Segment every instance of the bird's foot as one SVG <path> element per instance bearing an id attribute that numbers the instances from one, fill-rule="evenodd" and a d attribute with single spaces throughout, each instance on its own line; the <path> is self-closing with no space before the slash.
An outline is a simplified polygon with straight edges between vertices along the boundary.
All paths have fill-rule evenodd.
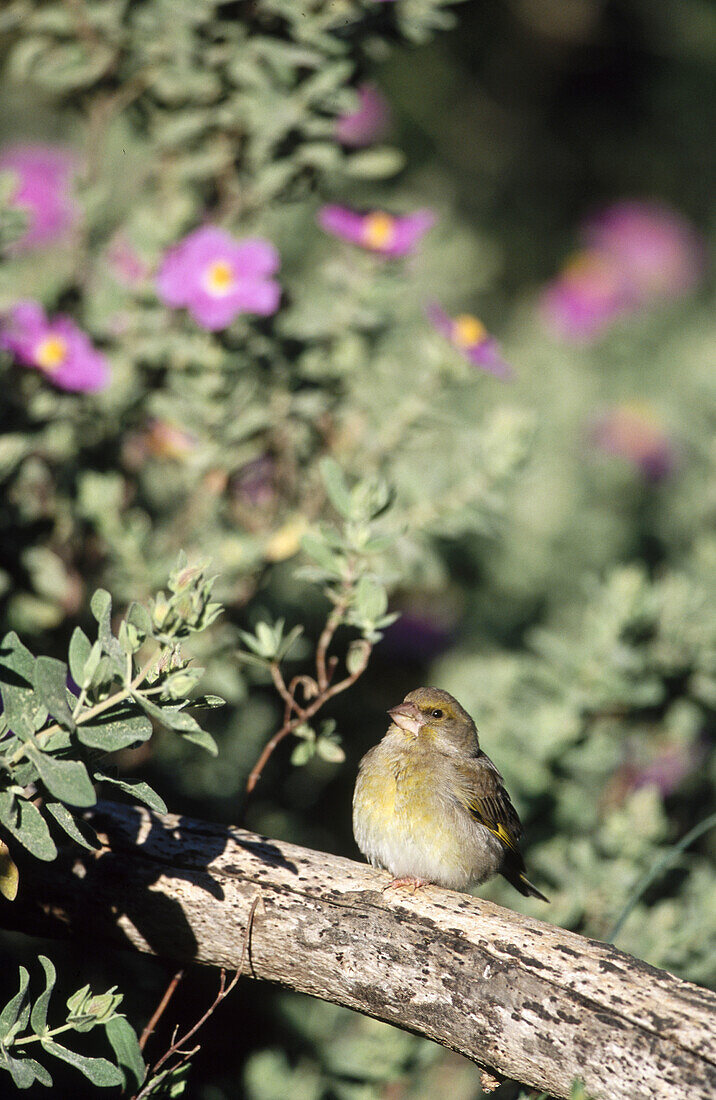
<path id="1" fill-rule="evenodd" d="M 390 889 L 405 888 L 409 888 L 413 896 L 417 890 L 429 884 L 427 880 L 412 876 L 405 876 L 401 877 L 395 878 L 384 887 L 382 891 L 383 893 Z"/>

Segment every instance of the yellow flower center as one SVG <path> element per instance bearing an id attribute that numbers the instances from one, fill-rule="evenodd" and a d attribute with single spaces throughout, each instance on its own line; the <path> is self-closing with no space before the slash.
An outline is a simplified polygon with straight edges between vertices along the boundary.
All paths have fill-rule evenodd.
<path id="1" fill-rule="evenodd" d="M 366 247 L 376 250 L 384 250 L 392 244 L 395 233 L 395 220 L 388 214 L 381 212 L 374 212 L 365 217 L 363 225 L 363 243 Z"/>
<path id="2" fill-rule="evenodd" d="M 67 357 L 68 348 L 66 340 L 58 336 L 51 335 L 44 338 L 34 349 L 34 359 L 38 368 L 51 373 L 63 365 Z"/>
<path id="3" fill-rule="evenodd" d="M 471 315 L 460 315 L 453 320 L 452 341 L 459 348 L 470 348 L 482 342 L 487 334 L 485 327 L 478 319 Z"/>
<path id="4" fill-rule="evenodd" d="M 214 297 L 222 297 L 231 292 L 235 284 L 235 274 L 231 265 L 226 260 L 216 260 L 208 266 L 205 272 L 203 281 L 205 289 Z"/>
<path id="5" fill-rule="evenodd" d="M 305 517 L 294 517 L 290 519 L 269 538 L 264 550 L 266 559 L 273 562 L 282 561 L 294 556 L 300 549 L 302 538 L 309 526 Z"/>
<path id="6" fill-rule="evenodd" d="M 662 421 L 654 407 L 647 402 L 642 400 L 634 400 L 623 403 L 620 408 L 619 412 L 627 417 L 633 422 L 639 421 L 642 425 L 654 428 L 662 428 Z"/>
<path id="7" fill-rule="evenodd" d="M 594 251 L 587 249 L 572 255 L 563 266 L 563 275 L 577 283 L 586 283 L 595 290 L 600 290 L 604 293 L 608 293 L 616 289 L 618 285 L 618 279 L 616 270 L 608 260 Z"/>

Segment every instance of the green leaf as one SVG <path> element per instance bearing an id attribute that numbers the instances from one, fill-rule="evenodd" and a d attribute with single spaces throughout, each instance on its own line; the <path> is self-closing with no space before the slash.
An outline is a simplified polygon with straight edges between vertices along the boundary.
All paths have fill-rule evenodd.
<path id="1" fill-rule="evenodd" d="M 349 176 L 361 179 L 378 179 L 387 178 L 394 175 L 404 167 L 405 157 L 401 150 L 388 146 L 382 146 L 359 152 L 347 157 L 344 162 L 344 169 Z"/>
<path id="2" fill-rule="evenodd" d="M 56 980 L 56 970 L 51 960 L 43 955 L 39 955 L 39 960 L 45 972 L 46 980 L 46 987 L 35 1002 L 32 1008 L 30 1019 L 31 1026 L 37 1035 L 43 1035 L 47 1026 L 47 1013 L 50 999 Z"/>
<path id="3" fill-rule="evenodd" d="M 40 656 L 35 661 L 33 672 L 33 682 L 36 693 L 50 714 L 62 725 L 71 730 L 74 729 L 74 722 L 70 708 L 68 704 L 66 683 L 68 672 L 67 664 L 52 657 Z"/>
<path id="4" fill-rule="evenodd" d="M 107 1037 L 114 1051 L 119 1066 L 133 1076 L 137 1087 L 141 1086 L 145 1077 L 146 1069 L 135 1031 L 124 1016 L 116 1015 L 106 1024 L 106 1031 Z"/>
<path id="5" fill-rule="evenodd" d="M 316 751 L 316 746 L 315 742 L 308 740 L 301 740 L 294 748 L 291 755 L 291 763 L 295 766 L 302 766 L 312 759 Z"/>
<path id="6" fill-rule="evenodd" d="M 387 606 L 387 595 L 383 586 L 368 576 L 362 576 L 356 586 L 354 597 L 354 607 L 357 618 L 367 622 L 372 623 L 385 613 Z"/>
<path id="7" fill-rule="evenodd" d="M 35 1074 L 33 1070 L 32 1059 L 16 1058 L 3 1051 L 4 1057 L 0 1062 L 0 1067 L 9 1071 L 13 1079 L 16 1088 L 21 1089 L 29 1088 L 33 1083 L 35 1079 Z"/>
<path id="8" fill-rule="evenodd" d="M 280 661 L 285 659 L 295 643 L 303 633 L 304 629 L 302 625 L 295 625 L 282 640 L 278 648 L 276 655 L 276 660 Z M 193 701 L 191 705 L 195 705 Z"/>
<path id="9" fill-rule="evenodd" d="M 211 694 L 210 694 L 192 699 L 191 706 L 197 708 L 214 709 L 226 705 L 226 700 L 219 696 Z"/>
<path id="10" fill-rule="evenodd" d="M 96 641 L 92 646 L 84 667 L 83 677 L 80 683 L 80 688 L 88 688 L 95 681 L 95 677 L 103 663 L 107 663 L 107 659 L 102 657 L 102 647 L 100 642 Z M 104 671 L 102 670 L 98 677 L 100 683 L 104 678 Z"/>
<path id="11" fill-rule="evenodd" d="M 118 787 L 146 805 L 152 810 L 161 813 L 167 813 L 167 806 L 161 797 L 144 781 L 132 780 L 121 780 L 98 771 L 94 772 L 96 781 L 109 783 Z"/>
<path id="12" fill-rule="evenodd" d="M 35 764 L 41 779 L 48 791 L 59 801 L 76 806 L 87 807 L 95 804 L 96 796 L 85 763 L 75 760 L 62 760 L 41 751 L 34 744 L 27 749 L 28 754 Z"/>
<path id="13" fill-rule="evenodd" d="M 111 627 L 111 619 L 112 603 L 110 594 L 105 589 L 99 589 L 93 594 L 90 604 L 92 612 L 98 623 L 98 639 L 114 670 L 123 677 L 126 670 L 126 661 L 120 644 L 112 634 Z"/>
<path id="14" fill-rule="evenodd" d="M 59 802 L 45 802 L 45 809 L 57 822 L 72 840 L 89 850 L 96 850 L 101 847 L 94 831 L 85 823 L 81 821 L 76 821 L 66 806 Z"/>
<path id="15" fill-rule="evenodd" d="M 0 839 L 0 894 L 10 901 L 14 901 L 17 895 L 19 877 L 18 870 L 11 856 L 7 845 Z"/>
<path id="16" fill-rule="evenodd" d="M 75 1030 L 82 1033 L 92 1030 L 95 1026 L 106 1024 L 115 1014 L 116 1010 L 123 999 L 123 995 L 115 993 L 116 985 L 105 993 L 92 995 L 84 1000 L 77 1017 L 67 1021 L 72 1023 Z"/>
<path id="17" fill-rule="evenodd" d="M 152 620 L 149 611 L 140 603 L 133 601 L 129 607 L 126 616 L 126 621 L 134 627 L 140 635 L 145 636 L 151 635 L 152 631 Z"/>
<path id="18" fill-rule="evenodd" d="M 84 986 L 69 997 L 66 1003 L 69 1015 L 74 1016 L 81 1015 L 82 1006 L 91 994 L 89 983 Z"/>
<path id="19" fill-rule="evenodd" d="M 20 986 L 18 992 L 5 1006 L 0 1014 L 0 1040 L 7 1043 L 12 1037 L 17 1029 L 16 1025 L 19 1020 L 25 1002 L 29 980 L 29 972 L 25 967 L 19 966 L 19 972 Z"/>
<path id="20" fill-rule="evenodd" d="M 316 752 L 320 757 L 328 762 L 335 763 L 341 763 L 345 761 L 345 753 L 343 749 L 337 741 L 330 738 L 323 737 L 319 737 L 316 746 Z"/>
<path id="21" fill-rule="evenodd" d="M 213 756 L 218 756 L 218 747 L 215 740 L 211 734 L 197 726 L 196 730 L 192 732 L 182 732 L 183 738 L 203 748 Z"/>
<path id="22" fill-rule="evenodd" d="M 126 701 L 86 723 L 82 722 L 77 725 L 77 736 L 84 745 L 108 752 L 116 751 L 148 740 L 152 733 L 152 727 L 145 715 L 140 712 L 136 704 Z"/>
<path id="23" fill-rule="evenodd" d="M 150 716 L 154 718 L 163 725 L 180 733 L 187 740 L 204 748 L 214 756 L 218 755 L 218 748 L 214 739 L 208 732 L 202 729 L 193 716 L 183 710 L 173 707 L 160 707 L 139 694 L 137 700 Z"/>
<path id="24" fill-rule="evenodd" d="M 111 616 L 112 601 L 110 593 L 105 590 L 100 588 L 95 591 L 90 601 L 90 608 L 93 615 L 100 626 L 104 624 L 108 629 Z"/>
<path id="25" fill-rule="evenodd" d="M 85 686 L 85 667 L 92 648 L 92 644 L 80 627 L 75 627 L 70 642 L 68 654 L 70 673 L 76 684 L 81 687 Z"/>
<path id="26" fill-rule="evenodd" d="M 313 532 L 307 532 L 302 539 L 302 549 L 310 558 L 316 562 L 328 573 L 337 575 L 339 563 L 339 560 L 320 535 Z"/>
<path id="27" fill-rule="evenodd" d="M 26 799 L 20 797 L 16 801 L 17 815 L 15 819 L 12 810 L 13 796 L 9 791 L 0 792 L 0 819 L 7 830 L 37 858 L 47 861 L 55 859 L 57 855 L 57 850 L 46 823 L 40 812 L 34 804 Z"/>
<path id="28" fill-rule="evenodd" d="M 23 1061 L 32 1068 L 35 1077 L 40 1083 L 46 1087 L 52 1087 L 53 1083 L 53 1079 L 47 1069 L 33 1058 L 24 1058 Z"/>
<path id="29" fill-rule="evenodd" d="M 4 718 L 10 728 L 19 736 L 25 739 L 44 724 L 48 713 L 34 689 L 33 680 L 34 657 L 22 643 L 16 633 L 10 631 L 0 643 L 0 692 L 2 696 L 4 711 Z"/>
<path id="30" fill-rule="evenodd" d="M 106 1059 L 102 1058 L 85 1056 L 63 1047 L 49 1039 L 43 1039 L 40 1044 L 47 1052 L 77 1069 L 82 1073 L 94 1084 L 100 1087 L 110 1087 L 124 1084 L 124 1078 L 121 1070 Z"/>
<path id="31" fill-rule="evenodd" d="M 346 480 L 340 467 L 334 459 L 327 457 L 321 460 L 320 465 L 321 474 L 330 500 L 337 512 L 346 519 L 352 516 L 352 504 L 351 495 Z"/>

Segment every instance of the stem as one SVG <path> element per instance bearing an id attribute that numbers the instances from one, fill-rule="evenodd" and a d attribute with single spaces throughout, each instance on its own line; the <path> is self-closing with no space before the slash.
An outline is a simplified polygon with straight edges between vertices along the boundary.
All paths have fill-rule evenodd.
<path id="1" fill-rule="evenodd" d="M 168 1059 L 174 1055 L 181 1055 L 177 1064 L 163 1073 L 172 1072 L 200 1049 L 198 1046 L 190 1051 L 184 1051 L 180 1049 L 202 1026 L 223 1000 L 232 991 L 242 974 L 255 914 L 261 895 L 259 891 L 254 898 L 250 908 L 244 937 L 239 965 L 230 983 L 226 987 L 226 969 L 221 967 L 219 990 L 212 1004 L 201 1017 L 181 1038 L 177 1039 L 175 1029 L 171 1045 L 153 1067 L 147 1083 L 132 1100 L 140 1100 L 149 1095 L 157 1081 L 157 1073 Z M 183 972 L 179 971 L 168 988 L 148 1027 L 161 1015 Z"/>
<path id="2" fill-rule="evenodd" d="M 158 1022 L 165 1010 L 168 1004 L 184 974 L 184 969 L 179 969 L 171 980 L 163 996 L 149 1021 L 143 1031 L 139 1043 L 140 1050 L 143 1051 L 147 1041 L 155 1029 Z"/>
<path id="3" fill-rule="evenodd" d="M 326 667 L 326 661 L 327 651 L 346 610 L 347 600 L 344 596 L 334 607 L 327 620 L 318 642 L 316 653 L 317 682 L 320 691 L 324 691 L 329 683 Z"/>
<path id="4" fill-rule="evenodd" d="M 286 685 L 278 663 L 279 662 L 273 661 L 270 666 L 270 671 L 274 685 L 277 691 L 285 703 L 287 708 L 286 719 L 294 708 L 300 717 L 303 712 L 296 701 L 294 696 L 289 690 Z"/>
<path id="5" fill-rule="evenodd" d="M 651 868 L 642 878 L 632 892 L 607 938 L 606 942 L 614 942 L 635 905 L 654 880 L 683 852 L 700 836 L 716 825 L 716 813 L 706 818 L 693 828 L 676 844 L 671 847 Z"/>
<path id="6" fill-rule="evenodd" d="M 56 1028 L 42 1035 L 34 1035 L 13 1041 L 12 1045 L 15 1046 L 25 1045 L 37 1041 L 45 1040 L 51 1038 L 56 1035 L 75 1028 L 73 1024 L 67 1023 Z"/>
<path id="7" fill-rule="evenodd" d="M 324 688 L 313 702 L 304 708 L 297 708 L 301 711 L 297 717 L 291 718 L 287 716 L 282 726 L 266 744 L 247 780 L 246 790 L 249 795 L 254 789 L 268 760 L 282 740 L 295 730 L 299 725 L 313 717 L 329 699 L 351 687 L 366 669 L 373 645 L 366 643 L 363 660 L 357 669 L 336 684 L 330 685 L 327 680 Z M 328 638 L 328 643 L 335 630 L 335 626 Z M 324 630 L 322 637 L 328 633 Z"/>
<path id="8" fill-rule="evenodd" d="M 144 666 L 128 686 L 115 694 L 89 708 L 76 718 L 76 724 L 80 725 L 86 722 L 128 698 L 142 682 L 156 661 L 155 654 Z M 7 766 L 12 767 L 26 755 L 27 746 L 35 744 L 39 740 L 43 741 L 48 737 L 64 728 L 61 724 L 56 723 L 38 732 L 33 740 L 20 744 L 14 753 L 7 762 Z"/>

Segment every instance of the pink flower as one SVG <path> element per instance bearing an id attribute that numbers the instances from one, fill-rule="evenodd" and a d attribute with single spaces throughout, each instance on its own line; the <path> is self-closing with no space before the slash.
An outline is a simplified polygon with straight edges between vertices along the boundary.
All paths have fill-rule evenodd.
<path id="1" fill-rule="evenodd" d="M 12 195 L 11 205 L 24 210 L 28 217 L 28 225 L 24 235 L 12 244 L 11 251 L 17 252 L 41 246 L 62 236 L 76 220 L 77 211 L 70 195 L 70 182 L 74 164 L 71 155 L 64 149 L 50 145 L 28 144 L 7 147 L 0 155 L 0 171 L 12 171 L 17 177 L 17 185 Z"/>
<path id="2" fill-rule="evenodd" d="M 497 340 L 488 333 L 481 321 L 471 315 L 465 314 L 452 318 L 438 305 L 434 303 L 427 307 L 426 313 L 429 320 L 469 362 L 498 377 L 506 379 L 512 376 L 512 368 L 503 358 L 500 352 Z"/>
<path id="3" fill-rule="evenodd" d="M 648 302 L 661 297 L 677 297 L 689 290 L 698 282 L 704 267 L 704 245 L 693 227 L 677 212 L 657 203 L 625 201 L 607 208 L 586 225 L 584 235 L 588 247 L 610 258 L 630 284 L 637 302 Z"/>
<path id="4" fill-rule="evenodd" d="M 638 468 L 646 480 L 654 482 L 661 480 L 671 472 L 675 464 L 675 456 L 673 447 L 658 416 L 650 406 L 642 402 L 634 401 L 615 406 L 604 415 L 593 428 L 592 439 L 595 445 L 607 453 L 624 458 Z"/>
<path id="5" fill-rule="evenodd" d="M 335 129 L 335 135 L 338 141 L 347 146 L 360 147 L 369 145 L 385 136 L 390 124 L 390 112 L 388 102 L 374 83 L 364 83 L 356 89 L 359 100 L 359 106 L 356 111 L 339 117 Z"/>
<path id="6" fill-rule="evenodd" d="M 277 271 L 280 263 L 279 254 L 272 244 L 262 239 L 235 240 L 227 231 L 211 226 L 196 229 L 166 253 L 157 280 L 159 297 L 167 305 L 174 308 L 186 307 L 193 318 L 203 328 L 213 331 L 227 328 L 241 312 L 269 316 L 278 309 L 281 291 L 280 285 L 269 277 Z"/>
<path id="7" fill-rule="evenodd" d="M 0 320 L 0 347 L 12 353 L 19 363 L 39 370 L 57 387 L 68 391 L 89 392 L 104 388 L 109 382 L 109 369 L 105 357 L 94 348 L 86 334 L 68 317 L 60 315 L 49 321 L 41 305 L 32 301 L 22 301 Z"/>
<path id="8" fill-rule="evenodd" d="M 129 287 L 135 286 L 142 282 L 148 274 L 147 266 L 138 254 L 127 237 L 121 233 L 116 234 L 110 243 L 107 252 L 107 259 L 113 273 L 118 281 Z"/>
<path id="9" fill-rule="evenodd" d="M 704 247 L 695 230 L 678 213 L 656 203 L 631 201 L 619 203 L 607 208 L 584 226 L 581 234 L 587 247 L 570 261 L 542 295 L 541 312 L 548 326 L 566 340 L 581 341 L 595 339 L 616 319 L 663 299 L 678 297 L 696 284 L 704 269 Z"/>
<path id="10" fill-rule="evenodd" d="M 421 210 L 406 216 L 393 216 L 381 211 L 361 213 L 336 205 L 326 205 L 318 213 L 318 223 L 327 232 L 340 238 L 359 245 L 368 250 L 390 257 L 402 256 L 412 252 L 424 234 L 434 223 L 434 216 L 429 210 Z"/>
<path id="11" fill-rule="evenodd" d="M 543 292 L 539 309 L 546 324 L 557 336 L 573 342 L 588 341 L 595 338 L 618 317 L 631 310 L 634 305 L 634 293 L 630 282 L 615 263 L 607 256 L 594 251 L 584 251 L 575 255 L 564 267 L 561 273 Z"/>

